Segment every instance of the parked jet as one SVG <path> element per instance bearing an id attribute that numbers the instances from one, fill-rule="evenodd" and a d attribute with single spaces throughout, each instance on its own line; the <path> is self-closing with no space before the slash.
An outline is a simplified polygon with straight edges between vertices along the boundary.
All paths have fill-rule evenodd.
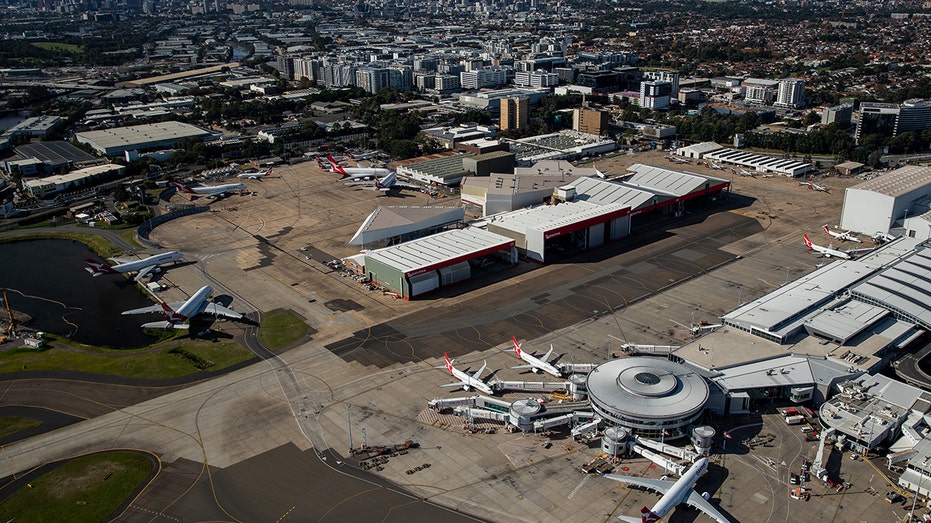
<path id="1" fill-rule="evenodd" d="M 350 153 L 346 153 L 350 159 L 357 160 L 366 160 L 374 157 L 378 155 L 378 151 L 372 151 L 368 152 L 354 155 Z"/>
<path id="2" fill-rule="evenodd" d="M 472 374 L 456 369 L 453 365 L 454 360 L 450 360 L 446 352 L 444 353 L 445 367 L 450 373 L 454 377 L 460 381 L 460 383 L 454 383 L 439 385 L 442 387 L 455 387 L 459 386 L 466 390 L 474 389 L 493 396 L 493 391 L 490 386 L 485 383 L 480 377 L 487 366 L 487 362 L 483 362 L 483 366 L 476 372 Z"/>
<path id="3" fill-rule="evenodd" d="M 260 179 L 271 175 L 273 171 L 273 167 L 269 167 L 267 170 L 261 171 L 254 171 L 244 172 L 237 175 L 237 178 Z"/>
<path id="4" fill-rule="evenodd" d="M 853 235 L 848 231 L 843 232 L 843 233 L 830 230 L 826 223 L 823 227 L 824 232 L 832 237 L 842 241 L 850 241 L 858 243 L 862 243 L 860 239 Z"/>
<path id="5" fill-rule="evenodd" d="M 384 192 L 395 191 L 402 189 L 410 189 L 419 190 L 420 186 L 403 182 L 397 180 L 396 173 L 392 172 L 380 179 L 376 179 L 372 181 L 367 181 L 353 182 L 346 185 L 351 186 L 355 186 L 366 185 L 359 188 L 363 190 L 375 190 Z"/>
<path id="6" fill-rule="evenodd" d="M 212 286 L 206 285 L 200 289 L 186 301 L 167 304 L 163 302 L 152 306 L 122 312 L 123 315 L 161 312 L 166 316 L 166 321 L 144 323 L 143 328 L 181 329 L 189 329 L 188 322 L 191 318 L 200 314 L 211 314 L 215 316 L 222 316 L 234 319 L 241 319 L 243 315 L 221 305 L 207 301 L 213 291 Z"/>
<path id="7" fill-rule="evenodd" d="M 541 371 L 561 379 L 562 375 L 558 369 L 551 365 L 548 361 L 554 350 L 552 345 L 547 353 L 542 357 L 538 357 L 532 354 L 528 354 L 522 350 L 522 344 L 518 343 L 515 337 L 512 336 L 514 351 L 520 359 L 528 363 L 528 365 L 524 365 L 509 367 L 513 369 L 529 369 L 536 374 Z"/>
<path id="8" fill-rule="evenodd" d="M 724 167 L 722 166 L 709 161 L 708 164 L 709 167 L 714 170 L 724 170 Z"/>
<path id="9" fill-rule="evenodd" d="M 805 244 L 809 251 L 814 251 L 825 257 L 835 257 L 849 260 L 850 256 L 848 253 L 834 249 L 830 247 L 824 247 L 812 243 L 806 234 L 803 234 Z"/>
<path id="10" fill-rule="evenodd" d="M 829 187 L 823 186 L 810 182 L 799 182 L 799 186 L 807 185 L 810 190 L 822 192 L 829 192 Z"/>
<path id="11" fill-rule="evenodd" d="M 372 177 L 387 176 L 393 172 L 385 168 L 363 167 L 358 167 L 352 168 L 348 167 L 344 167 L 338 163 L 338 162 L 329 155 L 326 157 L 329 162 L 333 172 L 342 175 L 341 181 L 350 178 L 357 178 Z"/>
<path id="12" fill-rule="evenodd" d="M 191 187 L 176 181 L 172 181 L 179 193 L 187 194 L 197 196 L 206 196 L 214 198 L 220 197 L 229 193 L 238 192 L 246 190 L 246 186 L 240 183 L 234 184 L 226 184 L 214 186 L 199 186 Z"/>
<path id="13" fill-rule="evenodd" d="M 724 516 L 717 508 L 708 501 L 708 493 L 699 494 L 693 488 L 698 479 L 706 473 L 708 466 L 708 458 L 701 458 L 693 464 L 679 480 L 675 482 L 636 477 L 608 474 L 604 476 L 609 479 L 634 485 L 661 493 L 663 497 L 650 509 L 645 506 L 641 509 L 641 517 L 639 521 L 635 517 L 621 516 L 617 519 L 630 523 L 654 523 L 658 521 L 680 504 L 684 503 L 703 512 L 718 523 L 730 523 L 729 519 Z"/>
<path id="14" fill-rule="evenodd" d="M 743 176 L 751 177 L 755 177 L 755 173 L 753 172 L 742 169 L 738 171 L 738 170 L 732 168 L 731 170 L 732 174 Z"/>
<path id="15" fill-rule="evenodd" d="M 112 266 L 105 263 L 92 259 L 86 259 L 87 266 L 86 270 L 96 277 L 102 274 L 115 274 L 139 271 L 133 281 L 138 281 L 154 270 L 161 264 L 171 262 L 176 262 L 182 258 L 183 254 L 179 252 L 172 251 L 164 253 L 158 254 L 140 260 L 132 260 L 116 258 L 110 258 L 119 264 Z"/>

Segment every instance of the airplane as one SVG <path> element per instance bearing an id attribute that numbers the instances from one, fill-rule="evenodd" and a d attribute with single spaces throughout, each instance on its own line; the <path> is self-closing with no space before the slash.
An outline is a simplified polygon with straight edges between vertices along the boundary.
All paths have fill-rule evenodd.
<path id="1" fill-rule="evenodd" d="M 799 182 L 799 186 L 807 185 L 810 190 L 822 192 L 829 192 L 829 188 L 810 182 Z"/>
<path id="2" fill-rule="evenodd" d="M 387 176 L 393 172 L 386 168 L 360 167 L 352 168 L 344 167 L 337 162 L 332 156 L 327 155 L 326 157 L 330 164 L 331 168 L 331 172 L 342 175 L 341 181 L 350 178 L 359 178 L 370 177 Z"/>
<path id="3" fill-rule="evenodd" d="M 689 164 L 692 162 L 688 159 L 678 158 L 679 157 L 671 156 L 667 156 L 668 160 L 678 164 Z"/>
<path id="4" fill-rule="evenodd" d="M 513 369 L 530 369 L 533 373 L 544 372 L 561 379 L 562 374 L 552 365 L 548 361 L 554 350 L 552 345 L 547 353 L 543 357 L 539 358 L 532 354 L 528 354 L 522 350 L 521 345 L 517 342 L 516 338 L 512 336 L 513 347 L 515 352 L 520 359 L 528 363 L 528 365 L 524 365 L 509 367 Z"/>
<path id="5" fill-rule="evenodd" d="M 732 168 L 731 170 L 732 174 L 743 176 L 751 177 L 755 177 L 755 173 L 753 172 L 742 169 L 738 171 Z"/>
<path id="6" fill-rule="evenodd" d="M 213 186 L 202 186 L 190 187 L 175 181 L 170 182 L 176 187 L 179 193 L 187 194 L 197 196 L 220 197 L 228 193 L 246 190 L 246 186 L 240 183 L 234 184 L 228 184 Z"/>
<path id="7" fill-rule="evenodd" d="M 273 171 L 273 167 L 269 167 L 266 171 L 254 171 L 244 172 L 237 175 L 237 178 L 260 179 L 271 175 Z"/>
<path id="8" fill-rule="evenodd" d="M 709 167 L 714 170 L 724 170 L 724 167 L 722 166 L 709 161 L 708 164 Z"/>
<path id="9" fill-rule="evenodd" d="M 85 269 L 95 277 L 104 274 L 115 274 L 138 271 L 134 281 L 138 281 L 154 270 L 161 264 L 171 262 L 176 262 L 183 258 L 183 254 L 179 252 L 172 251 L 155 255 L 139 260 L 131 260 L 116 258 L 110 258 L 119 264 L 112 266 L 105 263 L 89 258 L 85 260 L 88 266 Z"/>
<path id="10" fill-rule="evenodd" d="M 166 321 L 143 323 L 142 328 L 181 329 L 189 329 L 187 321 L 194 316 L 204 313 L 236 319 L 241 319 L 243 315 L 221 305 L 207 301 L 213 290 L 211 286 L 205 285 L 187 300 L 183 302 L 174 302 L 169 304 L 162 302 L 152 306 L 122 312 L 122 315 L 139 314 L 155 312 L 161 312 L 166 316 Z"/>
<path id="11" fill-rule="evenodd" d="M 403 182 L 397 180 L 396 173 L 392 172 L 382 178 L 371 181 L 364 181 L 348 183 L 348 186 L 370 185 L 365 187 L 360 187 L 361 190 L 377 190 L 387 193 L 388 191 L 404 189 L 420 189 L 420 186 Z"/>
<path id="12" fill-rule="evenodd" d="M 450 360 L 446 352 L 444 353 L 445 367 L 450 373 L 454 377 L 460 381 L 460 383 L 453 383 L 441 385 L 439 387 L 449 387 L 460 386 L 466 391 L 473 389 L 483 392 L 489 395 L 493 395 L 493 390 L 479 377 L 487 366 L 487 362 L 483 362 L 483 366 L 476 372 L 471 375 L 463 371 L 456 369 L 453 365 L 454 360 Z"/>
<path id="13" fill-rule="evenodd" d="M 825 224 L 823 227 L 824 232 L 832 237 L 842 241 L 852 241 L 857 243 L 861 243 L 860 239 L 853 235 L 848 231 L 842 233 L 829 230 L 829 226 Z"/>
<path id="14" fill-rule="evenodd" d="M 805 244 L 809 250 L 817 252 L 824 257 L 835 257 L 845 259 L 850 259 L 850 255 L 848 253 L 828 247 L 819 246 L 812 243 L 806 234 L 803 234 Z"/>
<path id="15" fill-rule="evenodd" d="M 350 153 L 346 153 L 350 159 L 357 160 L 364 160 L 372 158 L 380 154 L 376 151 L 368 152 L 354 155 Z"/>
<path id="16" fill-rule="evenodd" d="M 654 523 L 658 521 L 680 504 L 684 503 L 703 512 L 718 523 L 730 523 L 729 519 L 724 516 L 717 508 L 708 501 L 709 494 L 707 492 L 700 494 L 692 488 L 698 480 L 708 469 L 708 458 L 701 458 L 692 465 L 680 479 L 675 482 L 610 474 L 603 475 L 609 479 L 630 484 L 658 492 L 663 494 L 660 500 L 650 509 L 645 506 L 641 509 L 641 517 L 619 516 L 619 519 L 628 523 Z"/>

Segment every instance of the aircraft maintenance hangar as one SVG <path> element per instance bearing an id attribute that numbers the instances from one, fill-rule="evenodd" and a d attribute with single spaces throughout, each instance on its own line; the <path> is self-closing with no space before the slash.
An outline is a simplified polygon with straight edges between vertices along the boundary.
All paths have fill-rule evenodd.
<path id="1" fill-rule="evenodd" d="M 465 228 L 452 230 L 365 253 L 364 264 L 367 276 L 374 282 L 402 297 L 406 300 L 470 278 L 474 266 L 478 267 L 490 261 L 510 265 L 518 261 L 513 239 L 477 228 Z"/>

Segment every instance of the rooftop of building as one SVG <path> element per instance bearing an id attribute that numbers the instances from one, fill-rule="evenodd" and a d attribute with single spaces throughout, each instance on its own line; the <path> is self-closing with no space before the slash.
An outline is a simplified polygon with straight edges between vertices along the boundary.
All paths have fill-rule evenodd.
<path id="1" fill-rule="evenodd" d="M 900 196 L 925 186 L 931 184 L 931 166 L 909 165 L 891 171 L 849 188 L 848 190 L 855 190 L 870 191 L 892 197 Z"/>

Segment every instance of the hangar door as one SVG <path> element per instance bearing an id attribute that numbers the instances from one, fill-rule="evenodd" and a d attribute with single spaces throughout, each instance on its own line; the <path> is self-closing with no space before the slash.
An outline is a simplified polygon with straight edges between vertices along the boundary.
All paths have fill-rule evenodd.
<path id="1" fill-rule="evenodd" d="M 409 277 L 408 279 L 410 286 L 410 292 L 409 296 L 413 297 L 434 290 L 439 287 L 439 279 L 436 271 L 429 271 L 425 273 Z"/>
<path id="2" fill-rule="evenodd" d="M 469 279 L 471 274 L 470 266 L 468 261 L 464 261 L 447 267 L 443 267 L 439 269 L 439 273 L 442 279 L 442 285 L 446 286 L 455 283 Z"/>

